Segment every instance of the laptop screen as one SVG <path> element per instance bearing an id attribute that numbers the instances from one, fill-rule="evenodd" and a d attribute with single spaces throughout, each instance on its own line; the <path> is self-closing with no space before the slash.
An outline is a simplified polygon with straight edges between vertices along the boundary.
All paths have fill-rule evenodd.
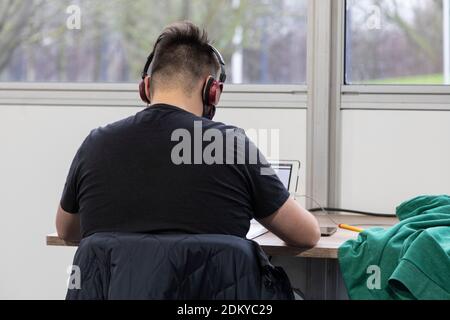
<path id="1" fill-rule="evenodd" d="M 276 173 L 283 184 L 286 188 L 286 189 L 290 191 L 289 188 L 291 180 L 292 170 L 292 165 L 288 164 L 272 164 L 273 169 Z"/>

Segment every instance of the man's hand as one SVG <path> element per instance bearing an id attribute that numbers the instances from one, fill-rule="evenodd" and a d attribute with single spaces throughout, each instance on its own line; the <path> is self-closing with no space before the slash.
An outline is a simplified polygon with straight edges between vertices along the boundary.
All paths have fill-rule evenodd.
<path id="1" fill-rule="evenodd" d="M 299 205 L 293 198 L 289 198 L 286 202 L 277 212 L 266 218 L 258 220 L 260 223 L 288 244 L 297 247 L 309 248 L 315 246 L 321 237 L 320 228 L 316 218 L 310 213 Z"/>

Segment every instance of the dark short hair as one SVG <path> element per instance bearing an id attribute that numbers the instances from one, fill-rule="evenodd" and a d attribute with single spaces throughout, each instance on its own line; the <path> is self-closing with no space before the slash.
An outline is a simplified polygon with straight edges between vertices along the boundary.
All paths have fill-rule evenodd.
<path id="1" fill-rule="evenodd" d="M 154 59 L 152 63 L 151 70 L 153 81 L 153 87 L 164 86 L 177 86 L 182 88 L 187 94 L 191 94 L 196 84 L 207 76 L 211 75 L 215 76 L 220 68 L 219 62 L 211 50 L 209 39 L 206 31 L 201 29 L 192 23 L 187 21 L 183 21 L 167 26 L 159 37 L 160 41 L 156 45 Z"/>

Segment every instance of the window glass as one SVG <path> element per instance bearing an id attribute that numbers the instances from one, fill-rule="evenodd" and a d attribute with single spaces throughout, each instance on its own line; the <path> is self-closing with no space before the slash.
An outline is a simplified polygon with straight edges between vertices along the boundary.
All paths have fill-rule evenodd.
<path id="1" fill-rule="evenodd" d="M 207 29 L 216 46 L 225 57 L 230 83 L 272 84 L 305 84 L 306 75 L 307 0 L 134 0 L 0 0 L 0 81 L 57 82 L 134 82 L 138 80 L 143 66 L 155 39 L 167 24 L 182 20 L 190 20 Z"/>
<path id="2" fill-rule="evenodd" d="M 450 0 L 347 0 L 346 29 L 346 84 L 438 85 L 450 84 L 450 31 L 449 27 L 450 15 Z"/>

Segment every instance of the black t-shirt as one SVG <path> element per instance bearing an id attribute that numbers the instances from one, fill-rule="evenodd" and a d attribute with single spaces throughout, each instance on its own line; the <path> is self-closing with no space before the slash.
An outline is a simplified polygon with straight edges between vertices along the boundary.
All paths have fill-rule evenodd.
<path id="1" fill-rule="evenodd" d="M 70 169 L 61 200 L 61 206 L 67 213 L 80 214 L 82 237 L 98 232 L 119 232 L 223 234 L 245 237 L 251 218 L 264 218 L 276 212 L 288 199 L 289 193 L 275 174 L 269 175 L 261 171 L 270 167 L 261 155 L 256 162 L 250 155 L 253 145 L 240 129 L 198 117 L 177 107 L 162 104 L 150 107 L 131 117 L 92 131 L 78 150 Z M 218 131 L 225 140 L 231 135 L 241 136 L 245 142 L 245 150 L 237 139 L 231 144 L 225 142 L 214 144 L 216 148 L 212 151 L 212 143 L 221 140 Z M 221 165 L 219 149 L 228 156 Z M 202 157 L 202 153 L 216 157 L 215 164 L 207 156 Z M 232 157 L 227 153 L 234 145 Z M 243 149 L 246 156 L 242 161 Z M 188 145 L 193 148 L 182 148 Z"/>

